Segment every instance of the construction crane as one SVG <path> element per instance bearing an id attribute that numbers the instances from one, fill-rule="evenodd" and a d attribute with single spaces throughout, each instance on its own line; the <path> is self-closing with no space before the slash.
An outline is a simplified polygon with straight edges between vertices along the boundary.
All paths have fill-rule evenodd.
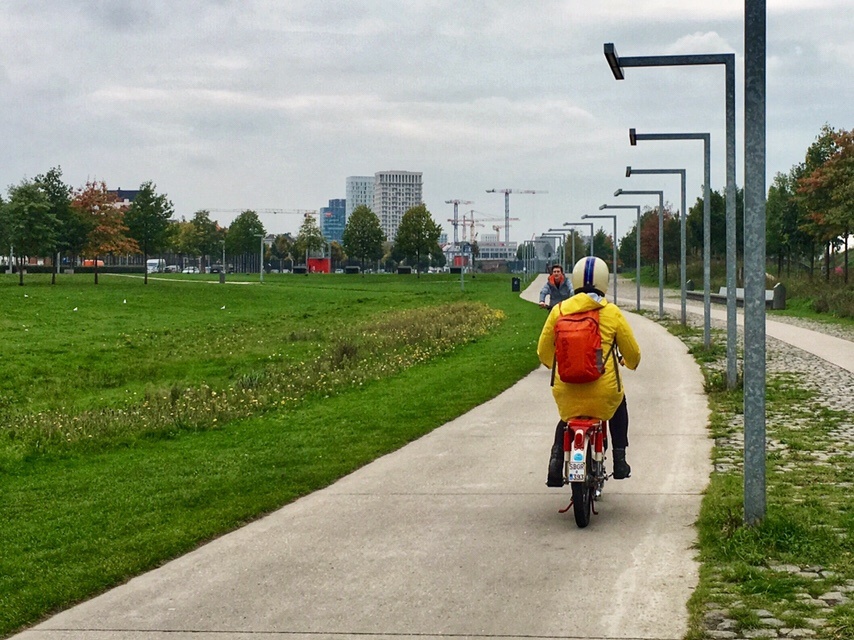
<path id="1" fill-rule="evenodd" d="M 474 203 L 471 201 L 455 199 L 445 201 L 445 203 L 454 205 L 454 216 L 452 220 L 450 218 L 448 221 L 452 222 L 454 230 L 454 245 L 456 246 L 458 243 L 458 208 L 459 204 L 470 204 Z"/>
<path id="2" fill-rule="evenodd" d="M 505 243 L 509 243 L 510 220 L 509 211 L 509 197 L 510 193 L 532 194 L 545 193 L 549 192 L 542 190 L 522 190 L 505 188 L 507 189 L 489 189 L 485 191 L 488 193 L 504 193 L 505 197 Z"/>
<path id="3" fill-rule="evenodd" d="M 484 225 L 475 221 L 475 219 L 473 215 L 475 211 L 471 211 L 471 216 L 467 219 L 465 213 L 462 218 L 463 232 L 463 242 L 466 242 L 466 227 L 468 226 L 470 230 L 470 242 L 474 242 L 476 238 L 475 226 L 483 227 Z"/>

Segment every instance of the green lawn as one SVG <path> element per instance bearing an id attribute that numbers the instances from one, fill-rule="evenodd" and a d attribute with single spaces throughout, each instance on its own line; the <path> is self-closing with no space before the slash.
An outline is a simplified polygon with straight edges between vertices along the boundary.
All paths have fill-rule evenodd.
<path id="1" fill-rule="evenodd" d="M 507 388 L 537 365 L 535 345 L 544 314 L 512 293 L 509 275 L 467 278 L 462 292 L 458 276 L 269 275 L 262 286 L 247 275 L 248 284 L 210 284 L 204 276 L 175 276 L 143 285 L 141 279 L 102 275 L 96 287 L 89 276 L 64 276 L 52 287 L 47 276 L 27 276 L 23 288 L 12 277 L 0 279 L 0 325 L 4 366 L 0 384 L 0 576 L 0 635 L 7 635 L 56 611 L 102 591 L 323 486 L 453 418 Z"/>

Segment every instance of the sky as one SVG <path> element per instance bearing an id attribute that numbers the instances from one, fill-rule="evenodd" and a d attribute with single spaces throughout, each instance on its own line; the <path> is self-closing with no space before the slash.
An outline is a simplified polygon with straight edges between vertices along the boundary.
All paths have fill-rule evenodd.
<path id="1" fill-rule="evenodd" d="M 315 210 L 345 195 L 345 178 L 387 170 L 422 171 L 424 201 L 435 220 L 452 236 L 453 199 L 469 201 L 458 213 L 484 220 L 480 235 L 503 223 L 505 197 L 488 189 L 539 190 L 539 194 L 510 194 L 511 241 L 520 242 L 586 214 L 616 213 L 620 238 L 634 224 L 633 210 L 598 211 L 601 204 L 657 205 L 657 197 L 612 195 L 616 189 L 665 190 L 665 200 L 678 208 L 681 199 L 678 176 L 625 176 L 625 168 L 686 169 L 689 208 L 702 193 L 702 142 L 645 142 L 629 146 L 628 128 L 644 133 L 710 132 L 713 190 L 725 188 L 724 67 L 627 68 L 625 80 L 615 81 L 602 54 L 604 42 L 614 43 L 620 56 L 736 53 L 737 183 L 743 185 L 743 1 L 649 0 L 409 0 L 196 0 L 190 3 L 161 0 L 4 0 L 0 23 L 0 178 L 4 189 L 60 165 L 66 182 L 77 189 L 90 180 L 104 181 L 110 189 L 134 189 L 149 179 L 173 202 L 177 219 L 189 219 L 201 208 L 225 226 L 244 209 Z M 767 187 L 774 175 L 800 162 L 825 123 L 840 130 L 854 127 L 854 0 L 767 0 Z M 268 233 L 296 232 L 302 219 L 295 213 L 260 215 Z M 602 226 L 610 233 L 613 221 L 601 219 Z"/>

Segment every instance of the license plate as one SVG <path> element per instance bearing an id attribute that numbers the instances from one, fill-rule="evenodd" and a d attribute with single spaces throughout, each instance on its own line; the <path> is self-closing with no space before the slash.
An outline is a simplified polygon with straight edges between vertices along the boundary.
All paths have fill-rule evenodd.
<path id="1" fill-rule="evenodd" d="M 568 478 L 569 482 L 580 481 L 584 480 L 586 475 L 585 472 L 585 465 L 583 461 L 581 462 L 568 462 Z"/>

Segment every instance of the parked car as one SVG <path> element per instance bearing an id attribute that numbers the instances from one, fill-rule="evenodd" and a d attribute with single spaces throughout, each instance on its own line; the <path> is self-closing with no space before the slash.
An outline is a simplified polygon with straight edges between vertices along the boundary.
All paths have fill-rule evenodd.
<path id="1" fill-rule="evenodd" d="M 180 270 L 178 266 L 179 265 L 167 265 L 163 268 L 164 273 L 178 273 Z"/>
<path id="2" fill-rule="evenodd" d="M 199 271 L 198 267 L 192 266 L 188 266 L 183 269 L 182 273 L 189 274 L 195 274 L 199 273 Z"/>

